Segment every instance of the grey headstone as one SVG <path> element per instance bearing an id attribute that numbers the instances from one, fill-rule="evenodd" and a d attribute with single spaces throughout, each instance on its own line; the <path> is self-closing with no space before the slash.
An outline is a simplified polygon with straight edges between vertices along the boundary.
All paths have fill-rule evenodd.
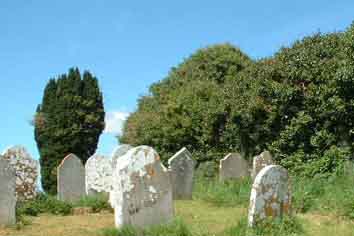
<path id="1" fill-rule="evenodd" d="M 57 180 L 58 195 L 58 199 L 63 201 L 74 202 L 79 200 L 85 196 L 85 169 L 81 161 L 75 154 L 70 154 L 64 158 L 60 164 L 57 169 L 58 175 L 57 173 L 58 182 Z"/>
<path id="2" fill-rule="evenodd" d="M 191 153 L 185 148 L 183 148 L 168 160 L 169 168 L 171 179 L 173 190 L 173 199 L 177 200 L 178 199 L 192 199 L 193 184 L 194 170 L 196 164 L 192 157 Z"/>
<path id="3" fill-rule="evenodd" d="M 16 216 L 15 212 L 16 206 L 16 175 L 15 170 L 11 166 L 8 161 L 0 157 L 0 226 L 16 224 Z"/>
<path id="4" fill-rule="evenodd" d="M 2 155 L 4 159 L 8 160 L 11 167 L 15 170 L 16 176 L 16 196 L 18 201 L 22 201 L 34 199 L 36 197 L 38 188 L 37 184 L 38 172 L 39 166 L 38 161 L 34 160 L 23 146 L 14 146 L 6 149 Z"/>
<path id="5" fill-rule="evenodd" d="M 239 153 L 230 153 L 224 158 L 220 161 L 219 172 L 219 177 L 221 181 L 229 180 L 230 179 L 238 179 L 246 177 L 249 175 L 248 165 L 247 161 L 243 159 Z"/>
<path id="6" fill-rule="evenodd" d="M 276 165 L 270 165 L 263 168 L 258 174 L 253 184 L 251 193 L 250 202 L 248 221 L 249 226 L 253 226 L 264 219 L 271 217 L 272 218 L 280 218 L 284 215 L 290 215 L 291 211 L 291 200 L 290 185 L 289 180 L 288 173 L 286 169 L 280 166 Z"/>
<path id="7" fill-rule="evenodd" d="M 274 163 L 271 156 L 270 152 L 266 151 L 264 151 L 259 155 L 254 157 L 253 162 L 252 174 L 251 175 L 253 180 L 254 180 L 258 173 L 265 167 L 269 165 L 273 165 Z"/>
<path id="8" fill-rule="evenodd" d="M 119 146 L 113 151 L 112 158 L 112 163 L 113 169 L 115 169 L 117 161 L 120 157 L 126 154 L 129 150 L 133 148 L 131 145 L 125 144 L 123 144 Z"/>
<path id="9" fill-rule="evenodd" d="M 174 210 L 172 195 L 172 189 L 168 171 L 160 162 L 160 158 L 156 151 L 152 148 L 147 146 L 140 146 L 130 150 L 123 156 L 118 159 L 116 168 L 113 175 L 113 190 L 111 193 L 111 199 L 115 212 L 115 223 L 117 228 L 123 225 L 130 225 L 140 227 L 145 227 L 151 225 L 160 224 L 172 219 Z"/>
<path id="10" fill-rule="evenodd" d="M 96 154 L 88 159 L 85 165 L 86 185 L 86 195 L 96 195 L 99 193 L 109 193 L 112 189 L 112 163 L 110 159 L 102 155 Z"/>

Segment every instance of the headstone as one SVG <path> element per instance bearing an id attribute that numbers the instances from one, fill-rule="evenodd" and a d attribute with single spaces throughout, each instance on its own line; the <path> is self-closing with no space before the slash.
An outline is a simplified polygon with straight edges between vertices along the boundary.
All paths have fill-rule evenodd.
<path id="1" fill-rule="evenodd" d="M 33 159 L 24 147 L 20 146 L 14 146 L 6 149 L 2 155 L 4 159 L 8 160 L 11 167 L 15 170 L 16 176 L 16 196 L 18 201 L 24 201 L 33 199 L 36 197 L 38 188 L 37 187 L 38 170 L 39 166 L 37 161 Z"/>
<path id="2" fill-rule="evenodd" d="M 231 179 L 238 179 L 246 177 L 249 175 L 248 164 L 246 160 L 242 158 L 240 154 L 238 153 L 229 153 L 227 156 L 220 161 L 219 172 L 219 178 L 222 182 L 223 181 Z"/>
<path id="3" fill-rule="evenodd" d="M 185 148 L 183 148 L 168 160 L 169 168 L 171 179 L 173 191 L 173 199 L 192 199 L 193 182 L 195 163 L 190 152 Z"/>
<path id="4" fill-rule="evenodd" d="M 117 161 L 119 158 L 120 157 L 126 154 L 129 150 L 133 148 L 131 145 L 125 144 L 123 144 L 119 146 L 113 151 L 112 158 L 112 163 L 113 169 L 115 169 Z"/>
<path id="5" fill-rule="evenodd" d="M 118 159 L 116 168 L 113 175 L 113 190 L 111 194 L 115 215 L 115 223 L 117 228 L 123 225 L 130 225 L 140 227 L 145 227 L 151 225 L 160 224 L 172 219 L 174 210 L 172 195 L 172 187 L 167 169 L 161 164 L 159 155 L 153 148 L 146 146 L 140 146 L 130 150 L 123 156 Z"/>
<path id="6" fill-rule="evenodd" d="M 264 151 L 259 155 L 254 157 L 253 161 L 252 178 L 254 180 L 259 172 L 265 167 L 269 165 L 273 165 L 274 163 L 271 156 L 270 152 L 266 151 Z"/>
<path id="7" fill-rule="evenodd" d="M 257 176 L 253 184 L 251 193 L 249 210 L 248 223 L 251 227 L 255 225 L 259 222 L 269 217 L 276 218 L 280 218 L 284 215 L 289 215 L 291 212 L 291 200 L 290 185 L 289 180 L 288 173 L 286 169 L 280 166 L 276 165 L 271 165 L 262 169 Z"/>
<path id="8" fill-rule="evenodd" d="M 9 161 L 2 158 L 0 158 L 0 226 L 11 225 L 16 223 L 16 216 L 15 212 L 16 206 L 16 173 L 10 164 Z"/>
<path id="9" fill-rule="evenodd" d="M 81 161 L 75 154 L 70 154 L 64 158 L 60 164 L 57 169 L 57 174 L 58 182 L 57 180 L 58 195 L 58 199 L 63 201 L 74 202 L 79 200 L 85 196 L 85 169 Z"/>
<path id="10" fill-rule="evenodd" d="M 99 193 L 107 194 L 111 192 L 112 186 L 112 164 L 110 159 L 102 155 L 96 154 L 87 160 L 85 165 L 86 185 L 86 195 L 95 195 Z"/>

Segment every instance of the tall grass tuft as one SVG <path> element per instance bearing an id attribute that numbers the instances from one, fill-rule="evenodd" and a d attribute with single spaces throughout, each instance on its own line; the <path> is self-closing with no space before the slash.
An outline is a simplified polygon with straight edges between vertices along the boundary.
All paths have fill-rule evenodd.
<path id="1" fill-rule="evenodd" d="M 247 207 L 248 205 L 252 183 L 250 178 L 245 178 L 245 179 L 220 182 L 216 179 L 206 179 L 198 178 L 195 182 L 194 191 L 193 195 L 196 200 L 201 200 L 212 203 L 218 206 L 238 206 Z"/>

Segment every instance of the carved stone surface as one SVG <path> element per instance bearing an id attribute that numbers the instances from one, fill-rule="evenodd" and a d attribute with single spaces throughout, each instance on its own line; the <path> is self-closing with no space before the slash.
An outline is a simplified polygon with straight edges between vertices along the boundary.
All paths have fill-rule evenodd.
<path id="1" fill-rule="evenodd" d="M 289 179 L 287 170 L 281 166 L 275 165 L 270 165 L 262 169 L 257 176 L 253 184 L 251 193 L 250 202 L 248 221 L 249 226 L 254 226 L 260 221 L 268 217 L 272 217 L 274 218 L 281 217 L 284 215 L 289 215 L 291 212 L 291 196 Z"/>
<path id="2" fill-rule="evenodd" d="M 16 206 L 16 173 L 10 164 L 9 161 L 4 159 L 0 155 L 0 226 L 16 224 L 16 216 L 15 212 Z"/>
<path id="3" fill-rule="evenodd" d="M 253 162 L 253 166 L 252 173 L 251 175 L 253 180 L 254 180 L 259 172 L 265 167 L 269 165 L 273 165 L 274 163 L 271 156 L 270 152 L 266 151 L 264 151 L 259 155 L 254 157 Z"/>
<path id="4" fill-rule="evenodd" d="M 111 193 L 111 199 L 115 214 L 115 223 L 118 228 L 124 225 L 131 225 L 139 227 L 144 227 L 150 225 L 159 224 L 171 220 L 173 216 L 173 210 L 172 189 L 168 171 L 160 162 L 160 158 L 156 151 L 152 148 L 147 146 L 140 146 L 130 150 L 123 156 L 118 159 L 116 168 L 113 175 L 113 190 Z"/>
<path id="5" fill-rule="evenodd" d="M 113 151 L 112 158 L 112 162 L 113 170 L 116 166 L 116 163 L 119 158 L 120 157 L 126 154 L 129 150 L 133 148 L 131 145 L 125 144 L 123 144 L 119 146 Z"/>
<path id="6" fill-rule="evenodd" d="M 16 196 L 18 201 L 22 201 L 34 199 L 36 197 L 38 188 L 37 186 L 38 170 L 39 166 L 38 161 L 34 160 L 23 146 L 14 146 L 6 149 L 2 155 L 4 159 L 8 160 L 11 167 L 15 170 L 16 176 Z"/>
<path id="7" fill-rule="evenodd" d="M 102 155 L 95 154 L 87 160 L 85 165 L 86 183 L 86 194 L 90 195 L 94 195 L 98 193 L 109 193 L 112 189 L 112 163 L 110 159 Z"/>
<path id="8" fill-rule="evenodd" d="M 220 161 L 219 172 L 219 178 L 222 182 L 223 181 L 231 179 L 236 179 L 243 178 L 249 176 L 248 164 L 246 160 L 242 158 L 240 154 L 238 153 L 230 153 L 224 158 Z"/>
<path id="9" fill-rule="evenodd" d="M 79 200 L 85 196 L 85 169 L 81 161 L 75 154 L 70 154 L 64 158 L 60 164 L 57 169 L 58 175 L 57 173 L 58 182 L 57 180 L 58 194 L 58 199 L 63 201 L 74 202 Z"/>
<path id="10" fill-rule="evenodd" d="M 192 158 L 191 153 L 185 148 L 183 148 L 168 160 L 169 168 L 171 179 L 173 191 L 173 199 L 192 199 L 193 183 L 194 171 L 196 162 Z"/>

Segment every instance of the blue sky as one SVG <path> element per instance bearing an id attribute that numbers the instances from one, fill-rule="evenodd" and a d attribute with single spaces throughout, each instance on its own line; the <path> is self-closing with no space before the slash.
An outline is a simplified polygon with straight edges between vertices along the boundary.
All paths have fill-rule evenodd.
<path id="1" fill-rule="evenodd" d="M 108 126 L 100 141 L 98 152 L 109 155 L 116 144 L 114 135 L 120 131 L 121 124 L 129 112 L 135 110 L 137 98 L 147 92 L 149 85 L 164 78 L 171 67 L 176 65 L 197 49 L 211 44 L 228 42 L 238 46 L 246 53 L 255 59 L 271 55 L 283 45 L 289 45 L 297 39 L 318 32 L 343 31 L 354 19 L 354 1 L 346 0 L 339 1 L 319 0 L 277 1 L 273 0 L 263 1 L 223 1 L 189 1 L 185 0 L 173 1 L 162 1 L 72 0 L 0 0 L 0 110 L 0 150 L 15 144 L 22 144 L 29 150 L 33 157 L 39 158 L 33 136 L 33 128 L 30 123 L 37 105 L 41 102 L 43 90 L 49 78 L 65 73 L 71 66 L 77 66 L 82 70 L 88 69 L 99 78 L 100 85 L 103 92 Z"/>

